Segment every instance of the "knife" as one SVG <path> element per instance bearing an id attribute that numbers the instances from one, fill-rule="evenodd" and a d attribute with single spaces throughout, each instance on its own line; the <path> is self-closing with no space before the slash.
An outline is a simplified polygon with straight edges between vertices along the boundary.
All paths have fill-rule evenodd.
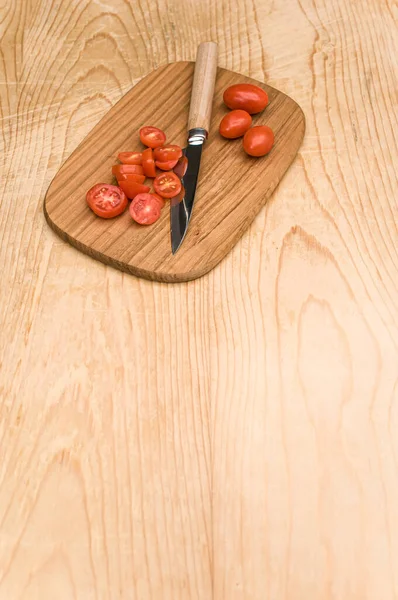
<path id="1" fill-rule="evenodd" d="M 188 124 L 188 145 L 183 151 L 188 160 L 187 170 L 181 181 L 185 189 L 185 197 L 181 200 L 171 201 L 171 241 L 172 253 L 175 254 L 180 247 L 186 235 L 193 208 L 199 173 L 203 145 L 207 138 L 210 125 L 212 104 L 217 68 L 218 45 L 213 42 L 203 42 L 198 47 L 192 88 Z"/>

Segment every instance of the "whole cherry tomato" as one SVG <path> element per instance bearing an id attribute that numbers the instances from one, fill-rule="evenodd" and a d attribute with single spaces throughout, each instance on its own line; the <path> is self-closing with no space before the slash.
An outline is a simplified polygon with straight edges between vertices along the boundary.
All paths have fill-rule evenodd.
<path id="1" fill-rule="evenodd" d="M 243 147 L 247 154 L 251 156 L 258 157 L 268 154 L 273 146 L 274 142 L 274 134 L 271 128 L 267 126 L 256 126 L 249 129 L 245 134 L 243 140 Z"/>
<path id="2" fill-rule="evenodd" d="M 236 84 L 229 87 L 224 91 L 223 98 L 225 104 L 231 109 L 241 109 L 246 111 L 250 114 L 254 114 L 262 111 L 268 105 L 268 94 L 261 88 L 252 84 Z"/>
<path id="3" fill-rule="evenodd" d="M 252 119 L 250 115 L 247 111 L 238 109 L 230 112 L 226 114 L 220 122 L 219 131 L 222 136 L 228 139 L 234 139 L 243 136 L 250 127 L 252 123 Z"/>
<path id="4" fill-rule="evenodd" d="M 123 190 L 116 186 L 102 183 L 100 183 L 95 185 L 87 192 L 86 197 L 87 204 L 93 211 L 97 215 L 103 218 L 111 218 L 120 215 L 125 209 L 127 205 L 127 198 Z"/>

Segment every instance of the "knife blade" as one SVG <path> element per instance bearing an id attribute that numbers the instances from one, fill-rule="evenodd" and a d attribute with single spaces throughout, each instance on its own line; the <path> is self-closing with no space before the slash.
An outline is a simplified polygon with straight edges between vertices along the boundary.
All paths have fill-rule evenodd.
<path id="1" fill-rule="evenodd" d="M 199 45 L 195 67 L 188 122 L 188 145 L 183 151 L 188 160 L 187 170 L 181 181 L 185 189 L 185 197 L 180 201 L 172 201 L 170 212 L 171 246 L 173 255 L 177 252 L 186 236 L 193 209 L 200 167 L 203 145 L 208 136 L 217 67 L 217 44 L 213 42 L 205 42 Z"/>

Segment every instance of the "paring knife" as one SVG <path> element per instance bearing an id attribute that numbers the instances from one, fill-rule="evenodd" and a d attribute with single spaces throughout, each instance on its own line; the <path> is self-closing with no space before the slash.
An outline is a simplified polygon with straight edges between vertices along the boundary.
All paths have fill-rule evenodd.
<path id="1" fill-rule="evenodd" d="M 182 180 L 185 191 L 185 197 L 180 201 L 171 202 L 171 243 L 173 255 L 179 249 L 186 235 L 193 208 L 200 166 L 203 145 L 207 138 L 210 125 L 212 104 L 217 68 L 218 45 L 213 42 L 204 42 L 199 45 L 197 53 L 191 96 L 188 124 L 188 146 L 184 149 L 184 153 L 188 160 L 187 170 Z"/>

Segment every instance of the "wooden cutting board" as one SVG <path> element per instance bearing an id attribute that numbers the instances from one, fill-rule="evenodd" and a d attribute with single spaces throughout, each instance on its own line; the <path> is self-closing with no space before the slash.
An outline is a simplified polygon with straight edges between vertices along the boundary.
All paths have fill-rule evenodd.
<path id="1" fill-rule="evenodd" d="M 230 250 L 243 234 L 272 193 L 293 160 L 303 139 L 305 127 L 305 118 L 298 104 L 280 91 L 242 75 L 218 68 L 209 138 L 204 147 L 194 208 L 187 235 L 179 251 L 173 256 L 171 251 L 169 204 L 164 208 L 160 220 L 151 226 L 140 226 L 134 223 L 127 211 L 117 218 L 107 220 L 96 217 L 86 204 L 85 195 L 87 190 L 96 183 L 115 183 L 110 168 L 117 163 L 118 152 L 143 149 L 137 131 L 144 125 L 154 125 L 166 131 L 168 142 L 185 146 L 190 97 L 195 62 L 179 62 L 164 66 L 152 72 L 131 89 L 106 115 L 94 128 L 61 168 L 48 189 L 44 203 L 45 216 L 51 228 L 65 240 L 95 259 L 137 276 L 165 282 L 180 282 L 195 279 L 210 271 Z M 275 132 L 275 145 L 268 156 L 260 158 L 251 158 L 244 153 L 241 140 L 226 140 L 219 135 L 218 128 L 221 119 L 228 111 L 222 100 L 223 91 L 230 85 L 244 82 L 253 83 L 265 89 L 269 96 L 269 105 L 262 113 L 253 116 L 253 125 L 268 124 Z"/>

